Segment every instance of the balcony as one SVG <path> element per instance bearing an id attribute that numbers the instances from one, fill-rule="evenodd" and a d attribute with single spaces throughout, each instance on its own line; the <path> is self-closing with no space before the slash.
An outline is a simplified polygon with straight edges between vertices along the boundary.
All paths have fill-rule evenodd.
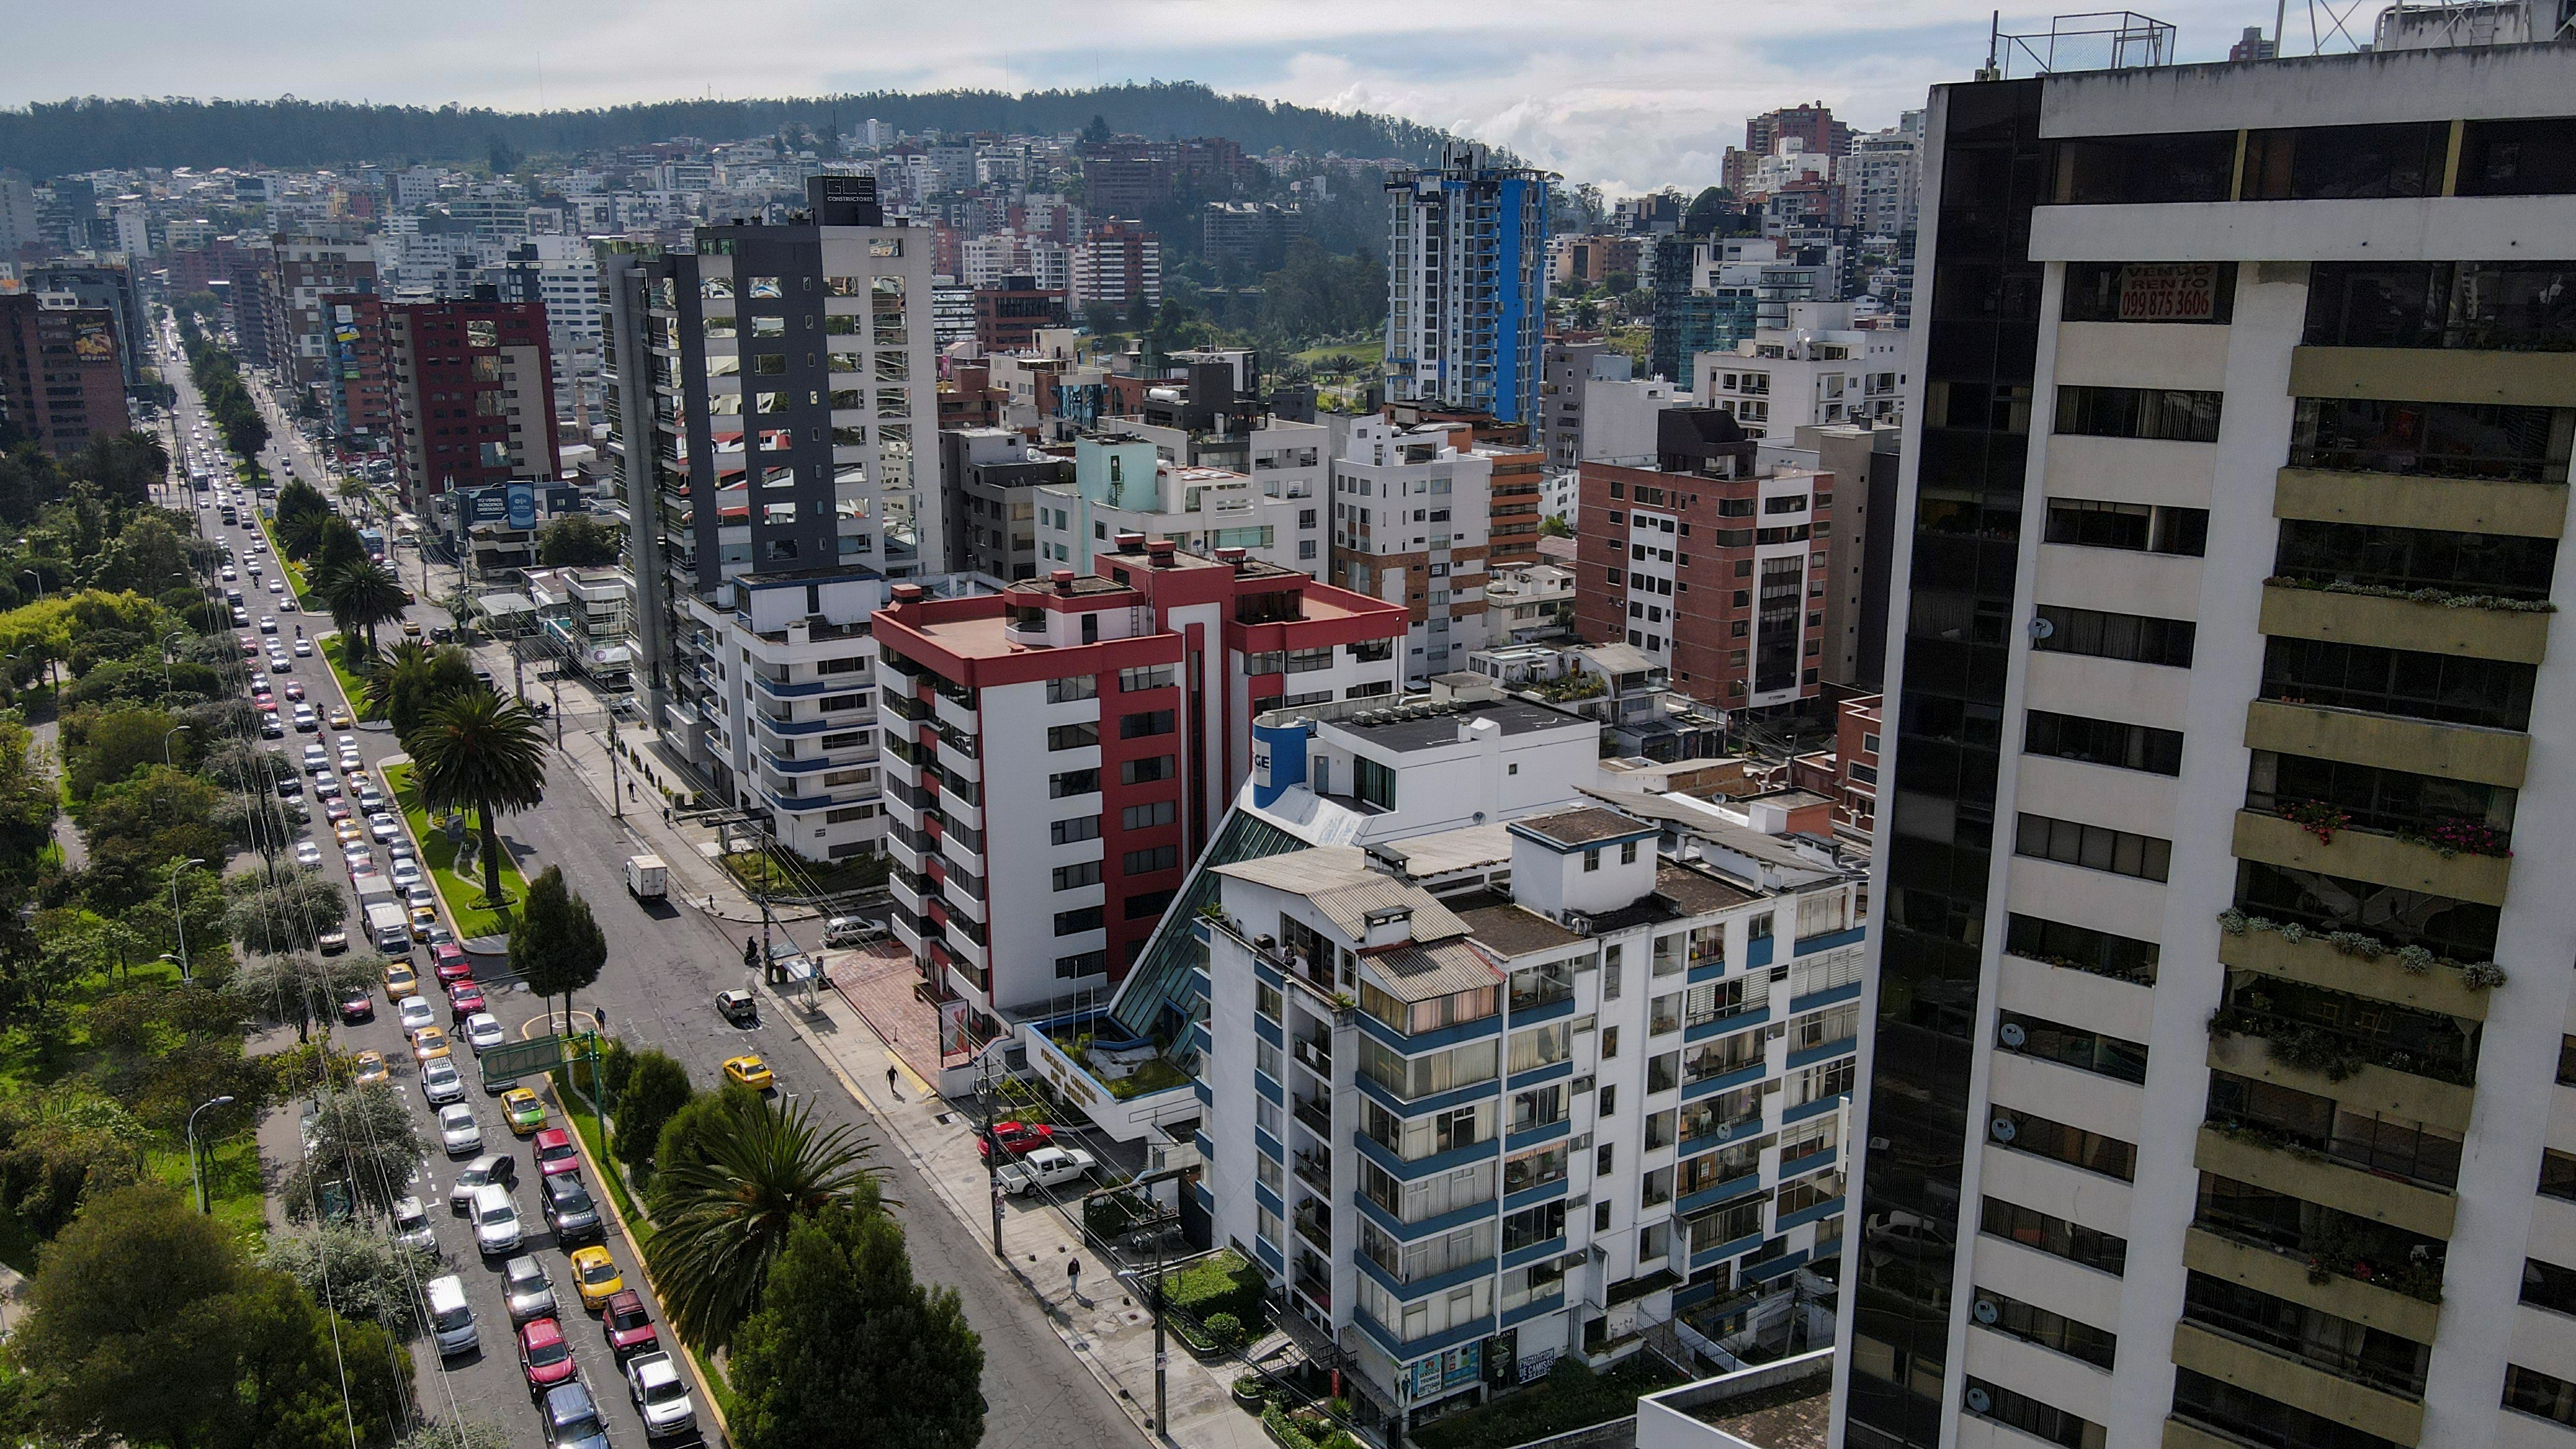
<path id="1" fill-rule="evenodd" d="M 2465 1135 L 2474 1087 L 2448 1078 L 2468 1075 L 2464 1064 L 2389 1051 L 2385 1043 L 2241 1004 L 2249 992 L 2238 992 L 2240 1004 L 2216 1014 L 2211 1025 L 2210 1065 L 2244 1076 L 2254 1077 Z"/>
<path id="2" fill-rule="evenodd" d="M 1297 1120 L 1328 1144 L 1334 1135 L 1329 1092 L 1310 1097 L 1295 1097 L 1293 1114 Z"/>
<path id="3" fill-rule="evenodd" d="M 2545 613 L 2493 610 L 2272 585 L 2265 588 L 2259 627 L 2264 634 L 2535 664 L 2543 660 L 2550 615 Z"/>
<path id="4" fill-rule="evenodd" d="M 2397 1444 L 2421 1443 L 2424 1412 L 2421 1404 L 2351 1380 L 2187 1320 L 2176 1326 L 2172 1358 L 2177 1367 L 2203 1374 L 2280 1403 Z"/>
<path id="5" fill-rule="evenodd" d="M 1294 1173 L 1300 1181 L 1319 1192 L 1329 1196 L 1333 1189 L 1331 1152 L 1328 1147 L 1320 1146 L 1310 1151 L 1300 1151 L 1294 1154 Z"/>
<path id="6" fill-rule="evenodd" d="M 2445 857 L 2434 847 L 2354 828 L 2333 829 L 2328 840 L 2294 821 L 2252 810 L 2239 810 L 2232 849 L 2236 856 L 2290 869 L 2323 873 L 2494 906 L 2503 905 L 2511 858 L 2460 853 Z"/>
<path id="7" fill-rule="evenodd" d="M 821 680 L 795 683 L 773 677 L 767 673 L 754 669 L 749 672 L 750 682 L 761 692 L 779 699 L 794 699 L 819 695 L 838 686 Z"/>
<path id="8" fill-rule="evenodd" d="M 2258 699 L 2249 705 L 2245 743 L 2252 749 L 2341 761 L 2515 788 L 2524 784 L 2530 749 L 2530 736 L 2520 731 L 2415 720 L 2351 709 Z"/>
<path id="9" fill-rule="evenodd" d="M 2565 485 L 2495 479 L 2429 477 L 2285 467 L 2277 474 L 2274 513 L 2278 518 L 2530 537 L 2562 537 L 2569 493 Z"/>
<path id="10" fill-rule="evenodd" d="M 2315 987 L 2351 993 L 2470 1021 L 2484 1021 L 2491 991 L 2471 985 L 2458 965 L 2439 961 L 2415 970 L 2405 964 L 2399 952 L 2356 934 L 2340 938 L 2310 931 L 2294 942 L 2279 930 L 2244 924 L 2246 919 L 2231 912 L 2223 921 L 2217 958 L 2226 966 Z"/>
<path id="11" fill-rule="evenodd" d="M 1329 1262 L 1334 1250 L 1331 1241 L 1331 1213 L 1329 1207 L 1314 1199 L 1310 1199 L 1293 1214 L 1294 1229 L 1300 1237 L 1321 1251 Z"/>
<path id="12" fill-rule="evenodd" d="M 2352 1166 L 2326 1155 L 2293 1146 L 2272 1144 L 2249 1134 L 2205 1125 L 2200 1131 L 2194 1165 L 2210 1172 L 2328 1207 L 2351 1216 L 2384 1223 L 2422 1236 L 2447 1240 L 2452 1234 L 2457 1203 L 2453 1195 Z"/>
<path id="13" fill-rule="evenodd" d="M 888 689 L 880 692 L 880 703 L 882 710 L 914 724 L 926 723 L 931 717 L 931 706 L 910 695 Z"/>
<path id="14" fill-rule="evenodd" d="M 1291 1281 L 1294 1289 L 1328 1317 L 1332 1307 L 1330 1275 L 1322 1262 L 1302 1252 L 1296 1262 Z"/>
<path id="15" fill-rule="evenodd" d="M 1332 1055 L 1329 1037 L 1320 1035 L 1314 1037 L 1296 1036 L 1291 1038 L 1292 1053 L 1297 1061 L 1329 1080 L 1332 1074 Z"/>

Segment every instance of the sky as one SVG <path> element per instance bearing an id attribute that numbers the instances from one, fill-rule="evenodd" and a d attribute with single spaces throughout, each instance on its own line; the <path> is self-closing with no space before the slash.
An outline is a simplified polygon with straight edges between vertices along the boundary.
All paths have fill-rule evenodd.
<path id="1" fill-rule="evenodd" d="M 962 87 L 1026 90 L 1163 78 L 1316 106 L 1390 112 L 1498 145 L 1613 195 L 1714 183 L 1723 148 L 1742 142 L 1743 117 L 1778 106 L 1820 100 L 1861 131 L 1892 124 L 1936 83 L 1967 79 L 1987 55 L 1987 0 L 1872 0 L 1828 5 L 1705 0 L 1020 0 L 941 5 L 863 0 L 492 0 L 103 0 L 21 7 L 0 57 L 0 105 L 85 95 L 324 99 L 528 109 L 716 95 L 742 97 Z M 2267 5 L 2185 0 L 2157 6 L 2180 30 L 2180 59 L 2219 60 L 2242 27 L 2272 21 Z M 2046 29 L 2046 15 L 2005 12 L 2005 29 Z M 2304 35 L 2306 7 L 2292 7 L 2291 33 Z"/>

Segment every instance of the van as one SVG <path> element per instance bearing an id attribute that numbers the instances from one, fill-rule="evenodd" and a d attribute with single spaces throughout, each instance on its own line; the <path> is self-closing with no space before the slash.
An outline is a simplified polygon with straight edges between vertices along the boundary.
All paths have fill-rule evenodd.
<path id="1" fill-rule="evenodd" d="M 430 1323 L 441 1357 L 452 1357 L 476 1350 L 480 1342 L 460 1276 L 451 1274 L 432 1279 L 423 1289 Z"/>

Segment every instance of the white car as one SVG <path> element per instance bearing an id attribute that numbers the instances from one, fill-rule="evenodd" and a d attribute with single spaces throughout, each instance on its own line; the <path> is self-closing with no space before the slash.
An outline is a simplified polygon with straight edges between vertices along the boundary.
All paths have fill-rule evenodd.
<path id="1" fill-rule="evenodd" d="M 436 1024 L 436 1008 L 426 999 L 416 994 L 403 998 L 398 1009 L 398 1021 L 402 1029 L 408 1033 Z"/>
<path id="2" fill-rule="evenodd" d="M 507 1035 L 492 1013 L 479 1012 L 469 1015 L 462 1029 L 469 1048 L 478 1055 L 489 1048 L 503 1044 Z"/>
<path id="3" fill-rule="evenodd" d="M 342 750 L 337 759 L 338 766 L 344 773 L 352 774 L 363 768 L 363 761 L 357 750 Z"/>
<path id="4" fill-rule="evenodd" d="M 394 886 L 407 891 L 412 888 L 423 884 L 425 878 L 416 860 L 408 858 L 396 858 L 391 864 L 389 878 Z"/>
<path id="5" fill-rule="evenodd" d="M 237 583 L 240 577 L 237 570 L 231 563 L 221 566 L 220 573 L 221 580 L 226 583 Z"/>
<path id="6" fill-rule="evenodd" d="M 268 591 L 274 595 L 283 595 L 286 591 L 286 585 L 283 578 L 270 578 L 268 585 Z M 309 652 L 309 648 L 303 641 L 299 641 L 298 652 Z"/>
<path id="7" fill-rule="evenodd" d="M 342 793 L 340 784 L 336 779 L 326 774 L 316 779 L 313 785 L 314 798 L 323 800 L 338 798 Z"/>
<path id="8" fill-rule="evenodd" d="M 313 653 L 313 646 L 309 639 L 299 638 L 294 641 L 292 648 L 295 657 L 310 657 Z"/>
<path id="9" fill-rule="evenodd" d="M 330 767 L 328 752 L 318 742 L 304 747 L 302 754 L 302 761 L 305 772 L 309 775 L 319 775 L 325 773 Z"/>
<path id="10" fill-rule="evenodd" d="M 375 812 L 368 815 L 368 827 L 372 839 L 379 843 L 388 842 L 399 837 L 401 833 L 400 823 L 389 813 Z"/>
<path id="11" fill-rule="evenodd" d="M 372 850 L 362 842 L 343 847 L 344 864 L 352 875 L 376 873 L 376 867 Z"/>
<path id="12" fill-rule="evenodd" d="M 434 891 L 424 883 L 414 883 L 405 890 L 405 905 L 412 910 L 433 909 L 437 906 L 438 900 Z"/>
<path id="13" fill-rule="evenodd" d="M 461 1102 L 441 1108 L 439 1115 L 439 1130 L 442 1144 L 451 1156 L 463 1156 L 480 1152 L 483 1140 L 480 1125 L 471 1107 Z"/>
<path id="14" fill-rule="evenodd" d="M 488 1185 L 477 1190 L 469 1203 L 469 1215 L 473 1220 L 478 1248 L 484 1255 L 497 1255 L 516 1251 L 523 1241 L 523 1230 L 508 1189 L 498 1185 Z"/>
<path id="15" fill-rule="evenodd" d="M 631 1399 L 642 1419 L 648 1439 L 658 1439 L 693 1433 L 695 1426 L 694 1406 L 682 1376 L 668 1354 L 656 1352 L 637 1356 L 626 1364 L 625 1371 Z"/>
<path id="16" fill-rule="evenodd" d="M 318 867 L 322 864 L 323 858 L 320 848 L 315 842 L 308 838 L 297 842 L 294 848 L 294 857 L 298 865 L 309 868 Z"/>
<path id="17" fill-rule="evenodd" d="M 1086 1150 L 1042 1147 L 1002 1166 L 996 1174 L 998 1186 L 1015 1197 L 1043 1187 L 1052 1187 L 1086 1179 L 1096 1166 L 1096 1159 Z"/>
<path id="18" fill-rule="evenodd" d="M 405 1245 L 436 1250 L 436 1238 L 428 1215 L 418 1197 L 406 1197 L 393 1204 L 392 1217 L 397 1241 Z"/>
<path id="19" fill-rule="evenodd" d="M 463 1101 L 465 1094 L 464 1077 L 448 1058 L 432 1058 L 421 1065 L 420 1075 L 425 1097 L 433 1104 Z"/>

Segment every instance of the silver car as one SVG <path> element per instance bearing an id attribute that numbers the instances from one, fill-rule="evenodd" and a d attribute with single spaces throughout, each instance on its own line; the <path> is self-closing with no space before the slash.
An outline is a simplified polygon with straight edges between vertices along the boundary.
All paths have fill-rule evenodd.
<path id="1" fill-rule="evenodd" d="M 460 1102 L 442 1108 L 439 1114 L 439 1128 L 442 1144 L 451 1156 L 460 1156 L 480 1151 L 483 1145 L 482 1130 L 470 1106 Z"/>
<path id="2" fill-rule="evenodd" d="M 434 1252 L 437 1247 L 436 1237 L 425 1209 L 417 1197 L 407 1197 L 396 1202 L 392 1208 L 393 1227 L 397 1241 L 407 1246 L 425 1248 Z"/>
<path id="3" fill-rule="evenodd" d="M 559 1308 L 542 1261 L 532 1255 L 510 1258 L 504 1266 L 505 1295 L 509 1316 L 514 1325 L 556 1315 Z"/>

